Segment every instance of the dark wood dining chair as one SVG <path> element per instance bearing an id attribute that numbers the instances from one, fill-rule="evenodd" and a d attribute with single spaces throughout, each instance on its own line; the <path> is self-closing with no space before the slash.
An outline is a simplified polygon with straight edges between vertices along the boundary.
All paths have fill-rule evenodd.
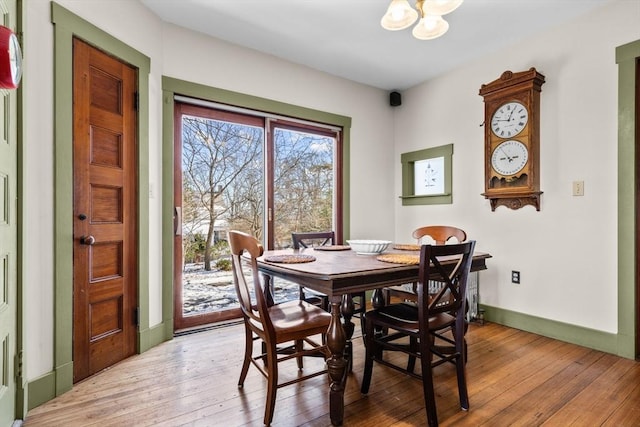
<path id="1" fill-rule="evenodd" d="M 456 367 L 458 390 L 461 408 L 465 410 L 469 410 L 469 402 L 465 371 L 466 345 L 464 337 L 466 325 L 466 304 L 467 284 L 475 242 L 472 240 L 465 243 L 446 245 L 424 245 L 421 249 L 416 302 L 403 302 L 392 304 L 368 311 L 365 315 L 365 345 L 366 351 L 364 372 L 361 387 L 362 394 L 368 393 L 370 387 L 374 362 L 385 365 L 422 380 L 428 426 L 438 426 L 432 368 L 446 362 L 454 363 Z M 394 359 L 387 360 L 383 357 L 385 349 L 407 353 L 409 362 L 404 366 L 394 363 Z M 428 282 L 435 279 L 444 284 L 436 294 L 429 293 Z M 421 366 L 421 373 L 417 374 L 411 361 L 420 358 Z M 411 338 L 410 345 L 406 345 L 406 337 Z M 380 333 L 381 329 L 388 332 Z"/>
<path id="2" fill-rule="evenodd" d="M 418 244 L 425 243 L 440 245 L 451 243 L 453 238 L 455 243 L 461 243 L 466 241 L 467 235 L 465 231 L 457 227 L 444 225 L 431 225 L 417 228 L 413 231 L 412 236 L 416 240 Z M 411 284 L 387 287 L 383 289 L 385 295 L 385 299 L 388 305 L 394 298 L 397 299 L 411 301 L 416 301 L 417 297 L 416 292 L 416 283 Z M 424 242 L 429 238 L 430 242 Z M 434 282 L 432 285 L 437 286 Z"/>
<path id="3" fill-rule="evenodd" d="M 274 414 L 277 389 L 292 384 L 326 373 L 326 369 L 299 376 L 292 380 L 279 384 L 278 379 L 278 364 L 285 361 L 296 358 L 299 370 L 303 369 L 302 357 L 320 354 L 326 359 L 331 355 L 326 345 L 317 343 L 311 337 L 326 333 L 332 316 L 324 310 L 305 301 L 295 300 L 269 306 L 264 295 L 256 259 L 264 253 L 263 246 L 251 235 L 237 231 L 228 231 L 229 246 L 231 250 L 233 278 L 241 309 L 245 328 L 245 354 L 238 385 L 242 389 L 251 363 L 267 378 L 267 393 L 264 420 L 264 425 L 270 425 Z M 254 343 L 257 339 L 263 342 L 263 353 L 254 356 Z M 250 266 L 250 274 L 243 269 L 244 263 Z M 255 302 L 251 298 L 250 285 L 255 295 Z M 245 251 L 250 257 L 242 256 Z M 281 345 L 291 343 L 287 348 Z"/>

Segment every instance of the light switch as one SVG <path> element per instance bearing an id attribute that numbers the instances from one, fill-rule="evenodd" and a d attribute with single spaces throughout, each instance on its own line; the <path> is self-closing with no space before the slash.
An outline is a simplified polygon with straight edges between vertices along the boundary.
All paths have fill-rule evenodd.
<path id="1" fill-rule="evenodd" d="M 574 181 L 573 184 L 573 193 L 572 191 L 573 196 L 584 196 L 584 181 Z"/>

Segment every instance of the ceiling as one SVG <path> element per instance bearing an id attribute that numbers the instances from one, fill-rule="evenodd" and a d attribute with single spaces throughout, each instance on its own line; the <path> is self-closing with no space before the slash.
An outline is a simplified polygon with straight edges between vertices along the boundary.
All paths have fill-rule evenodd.
<path id="1" fill-rule="evenodd" d="M 611 0 L 467 0 L 456 10 L 445 17 L 451 27 L 444 36 L 434 40 L 422 41 L 412 38 L 411 28 L 394 32 L 384 30 L 380 25 L 380 20 L 391 0 L 139 0 L 164 21 L 319 70 L 347 79 L 386 90 L 403 90 L 430 79 L 480 57 L 516 43 L 534 34 L 562 24 Z"/>

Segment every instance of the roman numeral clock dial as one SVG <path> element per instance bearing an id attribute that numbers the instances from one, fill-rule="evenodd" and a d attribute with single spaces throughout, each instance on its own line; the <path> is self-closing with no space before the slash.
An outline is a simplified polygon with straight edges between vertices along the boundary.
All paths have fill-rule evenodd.
<path id="1" fill-rule="evenodd" d="M 525 127 L 528 121 L 528 110 L 524 105 L 518 102 L 508 102 L 497 109 L 492 118 L 491 123 L 491 129 L 494 134 L 501 138 L 508 138 L 519 134 Z"/>
<path id="2" fill-rule="evenodd" d="M 492 212 L 500 205 L 512 209 L 519 209 L 527 205 L 531 205 L 540 210 L 539 161 L 540 147 L 539 134 L 540 100 L 541 87 L 545 80 L 544 76 L 532 68 L 527 71 L 514 73 L 506 70 L 497 80 L 481 86 L 479 94 L 484 97 L 485 113 L 485 191 L 482 195 L 490 201 Z"/>

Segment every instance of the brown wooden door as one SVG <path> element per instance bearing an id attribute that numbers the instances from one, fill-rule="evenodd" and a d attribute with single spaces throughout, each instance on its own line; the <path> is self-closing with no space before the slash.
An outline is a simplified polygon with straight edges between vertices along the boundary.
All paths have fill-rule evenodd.
<path id="1" fill-rule="evenodd" d="M 74 130 L 73 153 L 74 187 L 74 324 L 73 338 L 74 382 L 81 380 L 133 354 L 136 350 L 137 263 L 136 222 L 136 153 L 135 124 L 136 70 L 76 39 L 74 43 L 74 94 Z"/>

